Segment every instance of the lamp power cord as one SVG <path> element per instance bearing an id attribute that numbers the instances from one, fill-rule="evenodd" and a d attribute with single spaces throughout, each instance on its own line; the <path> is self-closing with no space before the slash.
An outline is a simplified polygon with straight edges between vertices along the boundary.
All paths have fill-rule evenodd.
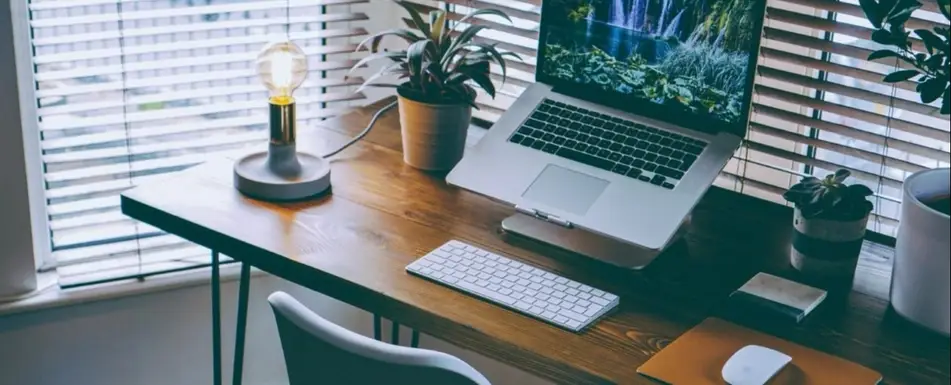
<path id="1" fill-rule="evenodd" d="M 324 155 L 323 158 L 330 158 L 340 153 L 361 140 L 367 135 L 369 134 L 383 114 L 398 105 L 398 102 L 394 101 L 376 112 L 367 126 L 362 132 L 345 144 L 336 150 Z"/>

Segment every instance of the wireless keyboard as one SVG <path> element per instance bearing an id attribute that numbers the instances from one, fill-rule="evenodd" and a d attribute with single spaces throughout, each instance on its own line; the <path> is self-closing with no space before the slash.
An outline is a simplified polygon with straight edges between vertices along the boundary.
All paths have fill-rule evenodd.
<path id="1" fill-rule="evenodd" d="M 462 242 L 453 240 L 407 266 L 406 270 L 410 273 L 439 283 L 557 326 L 576 332 L 583 330 L 619 304 L 618 296 L 487 251 Z"/>

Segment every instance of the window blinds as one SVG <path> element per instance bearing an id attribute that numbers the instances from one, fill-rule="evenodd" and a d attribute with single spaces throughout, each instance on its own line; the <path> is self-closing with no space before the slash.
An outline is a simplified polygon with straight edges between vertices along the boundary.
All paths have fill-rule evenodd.
<path id="1" fill-rule="evenodd" d="M 260 48 L 268 42 L 290 38 L 307 52 L 311 71 L 307 82 L 297 91 L 299 120 L 305 125 L 343 112 L 350 101 L 364 98 L 350 88 L 362 79 L 343 80 L 343 72 L 355 63 L 350 54 L 367 31 L 362 27 L 369 16 L 356 10 L 370 0 L 32 0 L 29 5 L 38 127 L 40 131 L 54 262 L 65 285 L 186 268 L 208 263 L 208 251 L 125 217 L 119 210 L 119 193 L 138 184 L 193 166 L 219 154 L 266 142 L 266 92 L 254 72 L 254 61 Z"/>
<path id="2" fill-rule="evenodd" d="M 863 183 L 874 189 L 876 209 L 870 222 L 870 229 L 895 236 L 903 180 L 912 173 L 930 168 L 949 167 L 951 135 L 948 116 L 940 116 L 938 105 L 921 104 L 913 82 L 887 84 L 880 82 L 884 75 L 906 64 L 899 62 L 867 61 L 868 54 L 881 47 L 870 40 L 873 30 L 856 1 L 820 0 L 769 0 L 764 38 L 754 95 L 752 123 L 745 143 L 717 180 L 719 186 L 783 203 L 782 192 L 806 174 L 822 176 L 839 168 L 852 170 L 854 177 L 852 183 Z M 479 35 L 481 40 L 525 56 L 523 63 L 512 63 L 509 80 L 495 100 L 480 94 L 478 117 L 493 122 L 534 78 L 541 0 L 447 0 L 441 4 L 452 13 L 451 19 L 458 20 L 474 8 L 499 8 L 514 18 L 512 25 L 494 16 L 473 21 L 497 28 Z M 914 14 L 907 27 L 913 29 L 947 25 L 934 0 L 923 0 L 924 8 Z M 662 0 L 652 0 L 650 6 L 664 4 Z M 671 0 L 674 6 L 690 0 Z M 923 43 L 915 41 L 915 49 L 923 49 Z M 419 1 L 421 10 L 432 9 Z"/>

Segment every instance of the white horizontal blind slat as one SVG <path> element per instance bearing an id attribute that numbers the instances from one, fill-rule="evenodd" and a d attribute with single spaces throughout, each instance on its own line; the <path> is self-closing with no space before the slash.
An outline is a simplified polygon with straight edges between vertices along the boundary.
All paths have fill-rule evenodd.
<path id="1" fill-rule="evenodd" d="M 305 125 L 346 112 L 350 104 L 365 98 L 354 91 L 363 79 L 342 76 L 359 58 L 352 53 L 367 32 L 369 0 L 33 0 L 29 2 L 36 101 L 54 255 L 64 281 L 73 283 L 198 264 L 185 260 L 203 255 L 202 263 L 207 263 L 208 252 L 120 214 L 119 193 L 219 156 L 266 143 L 267 91 L 253 71 L 257 53 L 267 42 L 289 38 L 302 47 L 310 62 L 308 80 L 296 91 L 298 124 Z"/>

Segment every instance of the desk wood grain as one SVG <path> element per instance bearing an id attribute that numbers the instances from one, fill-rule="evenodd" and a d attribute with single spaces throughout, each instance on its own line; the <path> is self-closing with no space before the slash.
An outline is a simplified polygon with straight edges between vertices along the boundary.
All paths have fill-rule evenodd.
<path id="1" fill-rule="evenodd" d="M 620 271 L 576 255 L 501 234 L 500 222 L 514 211 L 487 198 L 446 185 L 444 175 L 423 173 L 402 164 L 397 112 L 389 112 L 367 139 L 332 160 L 333 193 L 311 201 L 280 204 L 260 202 L 243 197 L 232 188 L 232 157 L 210 162 L 161 181 L 123 193 L 122 208 L 125 214 L 304 286 L 410 326 L 441 339 L 564 384 L 652 384 L 636 373 L 637 367 L 678 336 L 718 310 L 726 296 L 759 271 L 796 278 L 789 267 L 786 247 L 791 228 L 791 211 L 785 207 L 713 188 L 698 206 L 686 238 L 643 272 Z M 834 296 L 801 326 L 745 321 L 751 327 L 854 361 L 882 372 L 888 384 L 949 384 L 949 339 L 919 330 L 898 318 L 886 305 L 891 249 L 867 244 L 853 289 Z M 571 333 L 406 274 L 404 266 L 450 239 L 459 239 L 621 295 L 618 310 L 582 334 Z M 300 148 L 318 153 L 334 148 L 361 130 L 385 100 L 299 134 Z M 481 137 L 479 128 L 470 133 L 470 145 Z"/>

